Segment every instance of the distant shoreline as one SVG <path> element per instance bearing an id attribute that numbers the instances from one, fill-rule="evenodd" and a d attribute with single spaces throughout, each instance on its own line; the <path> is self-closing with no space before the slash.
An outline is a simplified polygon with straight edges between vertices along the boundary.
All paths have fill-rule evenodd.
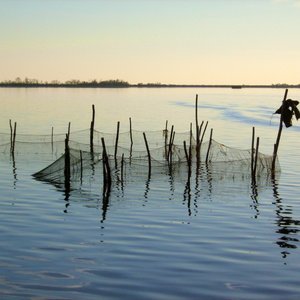
<path id="1" fill-rule="evenodd" d="M 295 88 L 300 88 L 300 85 L 290 85 L 286 84 L 278 85 L 214 85 L 180 84 L 179 85 L 175 84 L 119 84 L 121 85 L 115 84 L 80 84 L 82 83 L 76 84 L 70 84 L 62 83 L 58 84 L 54 83 L 55 84 L 49 83 L 46 84 L 42 83 L 35 84 L 19 83 L 0 83 L 0 88 L 228 88 L 233 89 L 256 88 L 270 88 L 274 89 Z"/>
<path id="2" fill-rule="evenodd" d="M 104 80 L 97 81 L 96 79 L 88 81 L 83 81 L 74 79 L 63 82 L 57 80 L 47 81 L 42 81 L 35 79 L 26 78 L 22 80 L 19 76 L 14 80 L 8 80 L 0 82 L 0 87 L 15 88 L 82 88 L 229 88 L 233 89 L 252 88 L 300 88 L 300 84 L 294 85 L 283 83 L 272 84 L 268 85 L 258 84 L 253 85 L 241 84 L 166 84 L 158 82 L 150 83 L 145 83 L 131 84 L 126 81 L 118 79 Z"/>

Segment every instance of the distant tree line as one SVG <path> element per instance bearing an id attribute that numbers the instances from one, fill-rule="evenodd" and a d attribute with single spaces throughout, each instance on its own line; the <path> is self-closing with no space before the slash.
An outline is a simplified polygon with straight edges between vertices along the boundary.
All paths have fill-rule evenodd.
<path id="1" fill-rule="evenodd" d="M 276 88 L 300 88 L 300 84 L 292 85 L 284 83 L 280 83 L 268 85 L 219 85 L 209 84 L 211 85 L 203 84 L 165 84 L 157 82 L 155 83 L 145 83 L 131 84 L 126 81 L 120 80 L 119 79 L 113 80 L 106 80 L 98 81 L 95 79 L 88 81 L 82 81 L 74 79 L 63 82 L 57 80 L 47 81 L 40 81 L 36 79 L 25 78 L 23 81 L 19 76 L 14 80 L 8 80 L 0 82 L 0 87 L 68 87 L 107 88 L 116 88 L 139 87 L 143 88 L 172 87 L 181 87 L 216 88 Z"/>
<path id="2" fill-rule="evenodd" d="M 96 80 L 86 81 L 74 80 L 76 79 L 65 81 L 66 82 L 61 82 L 57 80 L 53 80 L 49 82 L 45 81 L 40 81 L 36 79 L 32 79 L 26 78 L 23 80 L 19 77 L 14 80 L 9 80 L 0 82 L 0 86 L 5 87 L 128 87 L 131 85 L 127 82 L 122 80 L 116 79 L 118 80 L 111 80 L 98 81 Z"/>

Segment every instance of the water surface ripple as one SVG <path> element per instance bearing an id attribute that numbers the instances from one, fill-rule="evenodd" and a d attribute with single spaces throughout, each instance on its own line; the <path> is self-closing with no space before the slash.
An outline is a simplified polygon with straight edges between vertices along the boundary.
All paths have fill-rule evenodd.
<path id="1" fill-rule="evenodd" d="M 187 184 L 187 178 L 178 173 L 153 173 L 150 179 L 145 172 L 131 176 L 123 185 L 115 184 L 108 198 L 103 197 L 99 165 L 89 179 L 77 184 L 66 194 L 64 187 L 35 180 L 32 175 L 60 156 L 51 154 L 17 153 L 14 159 L 5 151 L 0 152 L 0 184 L 1 188 L 0 205 L 0 233 L 1 239 L 0 262 L 0 298 L 7 299 L 232 299 L 298 299 L 300 294 L 299 274 L 300 260 L 299 244 L 300 216 L 298 171 L 300 166 L 298 128 L 296 124 L 290 131 L 284 130 L 280 152 L 281 173 L 274 178 L 263 175 L 254 183 L 248 175 L 205 165 L 197 172 L 193 169 L 190 185 Z M 281 102 L 282 91 L 233 91 L 182 89 L 170 91 L 170 95 L 166 95 L 166 90 L 136 90 L 121 93 L 104 92 L 79 91 L 79 96 L 71 90 L 62 92 L 51 90 L 35 92 L 30 90 L 26 95 L 11 91 L 0 91 L 1 99 L 5 96 L 15 104 L 20 100 L 14 98 L 31 96 L 33 103 L 42 97 L 48 99 L 56 93 L 59 102 L 64 97 L 68 106 L 72 97 L 75 104 L 83 108 L 82 100 L 93 101 L 99 107 L 115 98 L 114 108 L 122 101 L 126 101 L 131 109 L 135 106 L 145 119 L 145 126 L 150 129 L 158 129 L 145 116 L 142 107 L 138 106 L 139 101 L 160 103 L 165 115 L 174 113 L 180 127 L 188 126 L 193 117 L 194 96 L 197 91 L 201 100 L 200 110 L 214 128 L 216 140 L 242 148 L 250 148 L 251 125 L 255 125 L 262 140 L 262 150 L 271 149 L 277 132 L 276 116 L 270 125 L 269 115 Z M 165 126 L 161 111 L 155 116 L 155 108 L 146 107 L 153 115 L 153 121 Z M 297 98 L 299 90 L 289 91 Z M 3 125 L 0 130 L 4 132 L 9 129 Z M 122 104 L 118 115 L 123 117 Z M 143 120 L 137 120 L 137 126 L 141 126 Z"/>

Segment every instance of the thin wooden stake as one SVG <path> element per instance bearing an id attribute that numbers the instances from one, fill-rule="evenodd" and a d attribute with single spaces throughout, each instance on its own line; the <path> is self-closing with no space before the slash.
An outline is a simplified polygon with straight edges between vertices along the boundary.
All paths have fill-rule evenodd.
<path id="1" fill-rule="evenodd" d="M 207 121 L 204 128 L 201 138 L 200 143 L 200 147 L 201 147 L 204 137 L 208 124 L 208 121 Z"/>
<path id="2" fill-rule="evenodd" d="M 9 120 L 10 130 L 10 144 L 11 146 L 10 149 L 12 153 L 13 145 L 13 131 L 11 119 Z"/>
<path id="3" fill-rule="evenodd" d="M 187 163 L 189 163 L 189 155 L 187 150 L 186 141 L 183 141 L 184 148 L 186 160 L 187 160 Z"/>
<path id="4" fill-rule="evenodd" d="M 252 127 L 252 135 L 251 150 L 251 173 L 253 177 L 254 171 L 254 155 L 255 149 L 254 149 L 255 133 L 255 127 Z"/>
<path id="5" fill-rule="evenodd" d="M 68 134 L 66 134 L 65 143 L 65 163 L 64 170 L 65 182 L 65 186 L 66 192 L 69 192 L 70 190 L 70 175 L 71 177 L 70 170 L 70 159 L 69 142 L 69 138 Z"/>
<path id="6" fill-rule="evenodd" d="M 172 153 L 172 143 L 173 135 L 174 127 L 172 124 L 171 130 L 169 142 L 167 157 L 168 165 L 170 162 L 170 156 Z"/>
<path id="7" fill-rule="evenodd" d="M 69 122 L 68 127 L 68 140 L 69 142 L 70 132 L 71 122 Z"/>
<path id="8" fill-rule="evenodd" d="M 83 174 L 83 163 L 82 150 L 80 150 L 80 180 L 82 184 Z"/>
<path id="9" fill-rule="evenodd" d="M 252 177 L 255 181 L 256 177 L 256 173 L 257 167 L 258 156 L 259 152 L 258 153 L 259 145 L 259 137 L 257 137 L 256 143 L 255 158 L 254 162 L 253 173 Z"/>
<path id="10" fill-rule="evenodd" d="M 191 169 L 191 162 L 190 155 L 187 150 L 187 148 L 186 141 L 183 142 L 184 146 L 184 149 L 187 162 L 188 170 L 188 178 L 187 185 L 190 186 Z"/>
<path id="11" fill-rule="evenodd" d="M 209 154 L 211 146 L 212 141 L 213 129 L 211 129 L 210 134 L 209 145 L 208 146 L 206 158 L 206 163 L 208 163 Z"/>
<path id="12" fill-rule="evenodd" d="M 121 164 L 121 182 L 123 185 L 124 177 L 124 153 L 122 153 Z"/>
<path id="13" fill-rule="evenodd" d="M 145 132 L 143 132 L 143 135 L 147 151 L 148 157 L 148 176 L 150 179 L 151 173 L 151 157 L 149 148 Z"/>
<path id="14" fill-rule="evenodd" d="M 109 163 L 109 161 L 106 149 L 104 138 L 102 136 L 101 140 L 103 149 L 102 151 L 103 167 L 104 189 L 105 190 L 107 189 L 110 190 L 111 184 L 111 173 Z"/>
<path id="15" fill-rule="evenodd" d="M 190 139 L 189 144 L 190 142 L 189 149 L 189 157 L 191 161 L 192 157 L 192 123 L 190 123 Z"/>
<path id="16" fill-rule="evenodd" d="M 272 172 L 274 175 L 275 171 L 275 167 L 278 150 L 281 136 L 283 125 L 283 115 L 284 107 L 286 104 L 286 100 L 288 92 L 288 89 L 286 89 L 285 92 L 284 97 L 282 102 L 281 111 L 279 127 L 277 137 L 276 142 L 274 146 L 273 158 L 272 163 Z"/>
<path id="17" fill-rule="evenodd" d="M 166 120 L 166 123 L 165 128 L 163 132 L 165 140 L 165 156 L 167 159 L 168 155 L 167 141 L 168 139 L 168 120 Z"/>
<path id="18" fill-rule="evenodd" d="M 133 149 L 133 139 L 132 128 L 132 124 L 131 117 L 129 118 L 130 130 L 130 138 L 131 142 L 130 147 L 130 151 L 129 160 L 131 164 L 132 153 Z"/>
<path id="19" fill-rule="evenodd" d="M 103 175 L 103 189 L 107 186 L 107 182 L 108 182 L 107 178 L 107 174 L 106 167 L 107 169 L 106 162 L 106 156 L 105 143 L 103 138 L 101 138 L 102 144 L 102 149 L 103 147 L 102 154 L 102 159 Z"/>
<path id="20" fill-rule="evenodd" d="M 195 109 L 195 113 L 196 129 L 196 147 L 198 148 L 200 141 L 199 129 L 198 120 L 198 94 L 196 94 Z"/>
<path id="21" fill-rule="evenodd" d="M 116 135 L 115 148 L 114 157 L 116 161 L 117 155 L 118 143 L 119 137 L 119 133 L 120 123 L 118 120 L 117 127 L 117 131 Z"/>
<path id="22" fill-rule="evenodd" d="M 170 150 L 171 149 L 169 157 L 169 162 L 170 166 L 172 165 L 173 153 L 172 149 L 174 144 L 175 135 L 175 131 L 173 131 L 171 139 L 171 146 Z"/>
<path id="23" fill-rule="evenodd" d="M 130 116 L 129 120 L 130 128 L 130 134 L 131 148 L 133 144 L 133 140 L 132 127 L 132 121 Z"/>
<path id="24" fill-rule="evenodd" d="M 198 134 L 197 132 L 198 140 L 196 146 L 196 150 L 197 164 L 199 164 L 200 160 L 200 156 L 201 142 L 200 138 L 204 121 L 202 121 L 200 127 L 198 125 Z"/>
<path id="25" fill-rule="evenodd" d="M 192 161 L 192 122 L 190 125 L 190 138 L 189 153 L 189 175 L 188 173 L 189 177 L 189 184 L 190 182 L 191 173 Z"/>
<path id="26" fill-rule="evenodd" d="M 51 134 L 51 148 L 53 153 L 53 145 L 54 147 L 53 142 L 54 129 L 52 125 Z"/>
<path id="27" fill-rule="evenodd" d="M 92 108 L 92 119 L 90 129 L 90 152 L 93 153 L 94 151 L 93 145 L 94 133 L 95 116 L 95 107 L 93 103 Z"/>
<path id="28" fill-rule="evenodd" d="M 15 148 L 16 136 L 16 132 L 17 124 L 18 123 L 14 122 L 14 128 L 13 135 L 12 150 L 13 155 L 14 154 Z"/>

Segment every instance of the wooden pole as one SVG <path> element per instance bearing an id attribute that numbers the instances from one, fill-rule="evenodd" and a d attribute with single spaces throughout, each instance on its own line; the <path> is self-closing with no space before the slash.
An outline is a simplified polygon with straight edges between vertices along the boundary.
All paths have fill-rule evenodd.
<path id="1" fill-rule="evenodd" d="M 253 169 L 253 173 L 252 177 L 254 181 L 256 178 L 257 163 L 258 159 L 258 156 L 259 152 L 258 154 L 259 144 L 259 137 L 257 137 L 256 144 L 255 157 Z"/>
<path id="2" fill-rule="evenodd" d="M 132 121 L 130 116 L 129 120 L 130 128 L 130 142 L 131 140 L 130 149 L 129 160 L 131 164 L 132 153 L 133 149 L 133 141 L 132 126 Z"/>
<path id="3" fill-rule="evenodd" d="M 169 142 L 167 157 L 168 165 L 170 162 L 170 156 L 172 153 L 172 141 L 173 137 L 174 125 L 172 125 L 171 130 Z"/>
<path id="4" fill-rule="evenodd" d="M 132 127 L 132 121 L 130 116 L 129 120 L 130 128 L 130 135 L 131 147 L 132 149 L 133 142 Z"/>
<path id="5" fill-rule="evenodd" d="M 188 170 L 188 179 L 187 184 L 190 185 L 191 169 L 191 163 L 190 150 L 188 154 L 187 148 L 186 141 L 183 142 L 184 146 L 184 149 L 187 162 Z"/>
<path id="6" fill-rule="evenodd" d="M 173 151 L 172 150 L 174 143 L 175 135 L 175 131 L 173 131 L 171 141 L 171 149 L 169 159 L 170 165 L 172 165 L 173 155 Z"/>
<path id="7" fill-rule="evenodd" d="M 15 149 L 16 135 L 17 122 L 14 122 L 14 125 L 13 138 L 12 153 L 14 154 Z"/>
<path id="8" fill-rule="evenodd" d="M 103 188 L 104 186 L 103 190 L 107 185 L 107 183 L 108 179 L 107 181 L 106 160 L 106 154 L 104 138 L 101 138 L 102 146 L 103 150 L 102 148 L 102 158 L 103 174 Z"/>
<path id="9" fill-rule="evenodd" d="M 279 127 L 277 137 L 276 142 L 274 145 L 273 157 L 272 164 L 272 172 L 274 175 L 275 171 L 275 167 L 278 150 L 281 136 L 283 125 L 283 114 L 284 108 L 286 104 L 286 100 L 288 92 L 288 89 L 286 89 L 285 92 L 284 97 L 282 102 L 281 111 Z"/>
<path id="10" fill-rule="evenodd" d="M 252 135 L 251 150 L 251 173 L 253 178 L 254 170 L 254 153 L 255 149 L 254 148 L 255 132 L 255 127 L 252 127 Z"/>
<path id="11" fill-rule="evenodd" d="M 11 119 L 9 120 L 10 132 L 10 146 L 11 144 L 10 150 L 12 153 L 13 145 L 13 131 Z"/>
<path id="12" fill-rule="evenodd" d="M 189 182 L 190 184 L 190 180 L 192 168 L 192 122 L 190 125 L 190 138 L 189 153 Z"/>
<path id="13" fill-rule="evenodd" d="M 119 137 L 119 133 L 120 123 L 118 120 L 117 127 L 117 131 L 116 135 L 115 148 L 114 157 L 116 161 L 117 155 L 118 143 Z"/>
<path id="14" fill-rule="evenodd" d="M 166 120 L 166 123 L 164 131 L 163 130 L 165 141 L 165 156 L 167 159 L 168 155 L 167 140 L 168 138 L 168 120 Z"/>
<path id="15" fill-rule="evenodd" d="M 124 153 L 122 153 L 121 166 L 121 182 L 123 185 L 124 177 Z"/>
<path id="16" fill-rule="evenodd" d="M 203 141 L 206 130 L 208 125 L 208 121 L 207 121 L 204 128 L 201 138 L 200 143 L 200 148 Z"/>
<path id="17" fill-rule="evenodd" d="M 188 173 L 189 171 L 188 178 L 188 183 L 190 184 L 191 171 L 192 163 L 192 123 L 190 123 L 190 139 L 189 143 L 190 141 L 189 150 L 189 160 L 188 164 L 189 166 Z"/>
<path id="18" fill-rule="evenodd" d="M 209 154 L 211 146 L 212 140 L 213 130 L 212 128 L 210 132 L 210 136 L 207 152 L 206 159 L 206 163 L 208 163 Z"/>
<path id="19" fill-rule="evenodd" d="M 203 124 L 203 120 L 202 122 L 200 127 L 199 128 L 198 117 L 198 94 L 196 94 L 195 108 L 195 112 L 196 130 L 196 156 L 197 166 L 199 165 L 200 159 L 200 136 Z"/>
<path id="20" fill-rule="evenodd" d="M 191 161 L 192 157 L 192 123 L 190 123 L 190 139 L 189 144 L 190 142 L 189 149 L 189 156 Z"/>
<path id="21" fill-rule="evenodd" d="M 188 164 L 189 162 L 189 155 L 187 150 L 186 141 L 183 141 L 185 155 L 187 162 Z"/>
<path id="22" fill-rule="evenodd" d="M 69 142 L 69 136 L 70 135 L 66 134 L 65 143 L 65 163 L 64 170 L 65 182 L 65 186 L 66 192 L 69 192 L 70 190 L 70 159 Z"/>
<path id="23" fill-rule="evenodd" d="M 196 145 L 196 150 L 197 162 L 199 165 L 200 160 L 200 156 L 201 142 L 200 138 L 204 121 L 202 121 L 200 127 L 198 125 L 198 141 Z"/>
<path id="24" fill-rule="evenodd" d="M 190 125 L 190 140 L 189 151 L 187 151 L 187 148 L 185 140 L 184 143 L 184 147 L 185 155 L 187 160 L 188 170 L 188 174 L 187 187 L 190 188 L 191 169 L 192 165 L 192 122 Z"/>
<path id="25" fill-rule="evenodd" d="M 195 113 L 196 129 L 196 148 L 197 150 L 200 142 L 199 130 L 198 119 L 198 94 L 196 94 L 195 109 Z"/>
<path id="26" fill-rule="evenodd" d="M 143 132 L 143 135 L 147 151 L 148 157 L 148 176 L 150 179 L 151 173 L 151 157 L 149 148 L 145 132 Z"/>
<path id="27" fill-rule="evenodd" d="M 82 150 L 80 150 L 80 179 L 82 185 L 83 171 L 83 163 Z"/>
<path id="28" fill-rule="evenodd" d="M 94 132 L 95 115 L 95 107 L 93 103 L 92 108 L 92 118 L 90 130 L 90 151 L 93 155 L 94 150 L 93 146 Z"/>
<path id="29" fill-rule="evenodd" d="M 54 129 L 52 125 L 51 132 L 51 147 L 53 153 L 53 141 Z"/>
<path id="30" fill-rule="evenodd" d="M 104 187 L 104 189 L 109 189 L 110 191 L 111 183 L 111 173 L 109 163 L 109 161 L 106 149 L 104 138 L 102 136 L 101 140 L 102 144 L 103 151 L 102 149 L 103 168 Z"/>
<path id="31" fill-rule="evenodd" d="M 69 140 L 70 134 L 70 130 L 71 122 L 69 122 L 68 125 L 68 142 Z"/>

